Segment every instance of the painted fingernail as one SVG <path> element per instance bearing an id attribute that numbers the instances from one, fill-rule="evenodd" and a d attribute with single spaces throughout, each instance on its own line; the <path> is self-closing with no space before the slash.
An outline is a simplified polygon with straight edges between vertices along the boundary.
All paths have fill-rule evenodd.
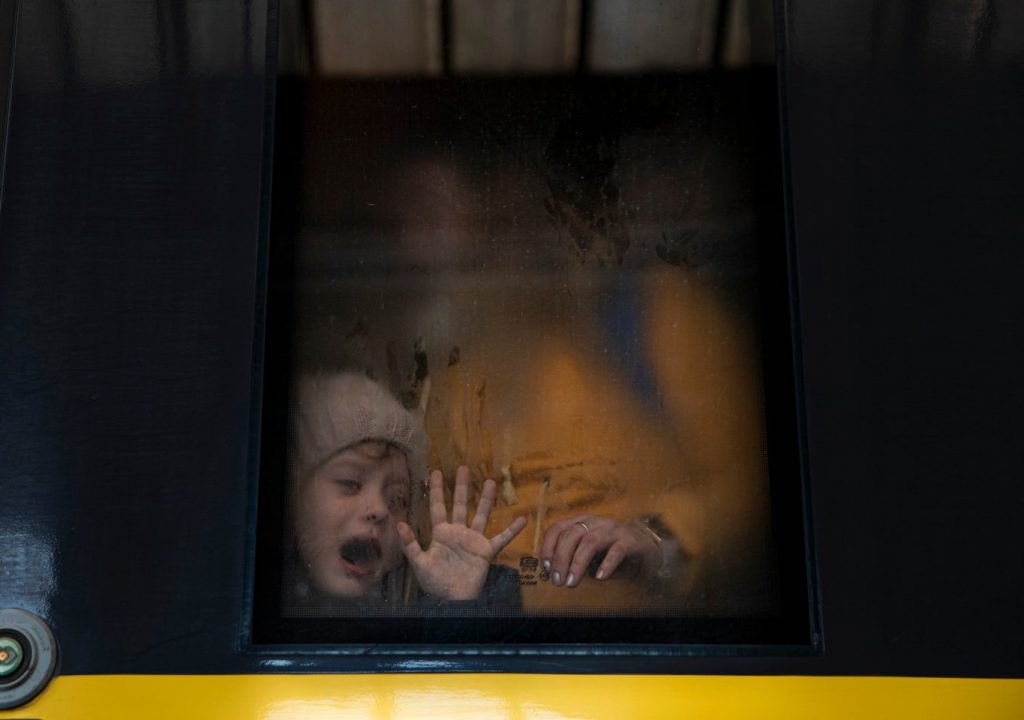
<path id="1" fill-rule="evenodd" d="M 571 572 L 567 577 L 566 584 L 570 587 L 574 586 L 574 576 Z"/>
<path id="2" fill-rule="evenodd" d="M 549 560 L 544 560 L 542 564 L 543 565 L 543 569 L 547 571 L 550 571 L 551 564 Z"/>
<path id="3" fill-rule="evenodd" d="M 599 569 L 597 573 L 596 574 L 596 579 L 601 580 L 603 580 L 605 576 L 605 572 L 604 569 Z"/>
<path id="4" fill-rule="evenodd" d="M 557 586 L 561 586 L 561 578 L 560 573 L 556 572 L 553 573 L 554 584 Z"/>

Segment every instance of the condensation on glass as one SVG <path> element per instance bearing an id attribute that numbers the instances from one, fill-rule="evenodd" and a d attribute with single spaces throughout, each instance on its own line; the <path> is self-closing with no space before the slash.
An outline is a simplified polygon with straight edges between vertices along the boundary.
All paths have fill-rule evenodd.
<path id="1" fill-rule="evenodd" d="M 468 468 L 470 518 L 488 477 L 496 481 L 487 537 L 523 517 L 528 524 L 492 561 L 516 587 L 521 613 L 655 613 L 740 618 L 773 613 L 780 603 L 769 497 L 758 254 L 782 224 L 775 96 L 772 60 L 770 2 L 546 2 L 315 2 L 282 6 L 281 67 L 279 118 L 291 112 L 302 136 L 278 137 L 277 158 L 294 155 L 297 186 L 292 189 L 294 216 L 275 225 L 274 241 L 292 247 L 294 282 L 289 353 L 295 380 L 347 371 L 372 378 L 425 426 L 427 467 L 441 470 L 449 509 L 458 467 Z M 406 609 L 427 597 L 403 556 L 393 554 L 392 521 L 378 525 L 362 546 L 337 531 L 339 560 L 389 586 L 356 610 Z M 649 544 L 647 555 L 598 580 L 608 544 L 599 548 L 571 588 L 544 565 L 544 537 L 566 520 L 582 541 L 600 532 Z M 427 548 L 432 532 L 426 477 L 414 471 L 398 512 Z M 285 599 L 285 615 L 352 613 L 354 604 L 326 582 L 312 603 Z M 289 545 L 283 582 L 318 585 L 310 559 Z M 287 513 L 286 546 L 304 533 L 293 505 Z M 659 567 L 640 569 L 652 547 Z"/>

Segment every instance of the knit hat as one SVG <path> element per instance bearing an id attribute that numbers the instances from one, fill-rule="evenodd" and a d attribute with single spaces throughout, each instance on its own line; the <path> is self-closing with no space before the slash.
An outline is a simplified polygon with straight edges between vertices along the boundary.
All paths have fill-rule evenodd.
<path id="1" fill-rule="evenodd" d="M 316 467 L 341 450 L 364 441 L 380 441 L 395 445 L 405 454 L 413 486 L 417 486 L 426 476 L 427 438 L 421 422 L 401 405 L 393 396 L 377 383 L 362 375 L 350 372 L 326 375 L 308 375 L 299 379 L 296 405 L 293 409 L 291 444 L 298 477 Z"/>

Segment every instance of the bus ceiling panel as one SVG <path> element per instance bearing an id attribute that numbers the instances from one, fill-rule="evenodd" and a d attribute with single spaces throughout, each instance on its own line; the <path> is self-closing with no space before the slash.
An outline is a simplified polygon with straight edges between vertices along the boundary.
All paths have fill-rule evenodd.
<path id="1" fill-rule="evenodd" d="M 581 0 L 527 0 L 511 4 L 502 0 L 455 0 L 452 4 L 452 70 L 458 74 L 509 74 L 529 72 L 549 73 L 575 71 L 578 62 L 581 12 Z"/>
<path id="2" fill-rule="evenodd" d="M 402 75 L 428 76 L 440 74 L 443 69 L 442 17 L 440 0 L 381 0 L 373 2 L 362 1 L 341 3 L 331 0 L 313 0 L 311 18 L 314 28 L 311 34 L 315 51 L 316 69 L 325 76 L 376 77 Z"/>
<path id="3" fill-rule="evenodd" d="M 617 73 L 642 71 L 697 70 L 710 67 L 715 55 L 715 43 L 720 2 L 715 0 L 595 0 L 592 4 L 592 25 L 587 53 L 591 68 L 596 71 Z"/>
<path id="4" fill-rule="evenodd" d="M 531 74 L 573 73 L 578 69 L 600 74 L 634 74 L 648 72 L 690 72 L 706 70 L 721 61 L 733 68 L 774 63 L 771 0 L 647 0 L 623 2 L 616 0 L 519 0 L 510 3 L 505 0 L 403 0 L 339 2 L 332 0 L 283 0 L 281 4 L 281 69 L 286 74 L 307 72 L 311 66 L 321 76 L 370 78 L 404 76 Z"/>

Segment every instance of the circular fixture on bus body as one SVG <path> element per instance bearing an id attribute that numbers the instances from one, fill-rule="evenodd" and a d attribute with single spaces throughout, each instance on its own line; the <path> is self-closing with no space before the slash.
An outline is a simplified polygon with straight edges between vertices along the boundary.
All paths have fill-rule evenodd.
<path id="1" fill-rule="evenodd" d="M 56 666 L 57 648 L 54 636 L 45 622 L 34 614 L 19 609 L 2 609 L 0 613 L 0 710 L 18 707 L 30 701 L 44 689 L 52 677 Z"/>
<path id="2" fill-rule="evenodd" d="M 24 646 L 19 638 L 14 633 L 0 635 L 0 679 L 15 674 L 21 666 L 25 655 Z"/>

